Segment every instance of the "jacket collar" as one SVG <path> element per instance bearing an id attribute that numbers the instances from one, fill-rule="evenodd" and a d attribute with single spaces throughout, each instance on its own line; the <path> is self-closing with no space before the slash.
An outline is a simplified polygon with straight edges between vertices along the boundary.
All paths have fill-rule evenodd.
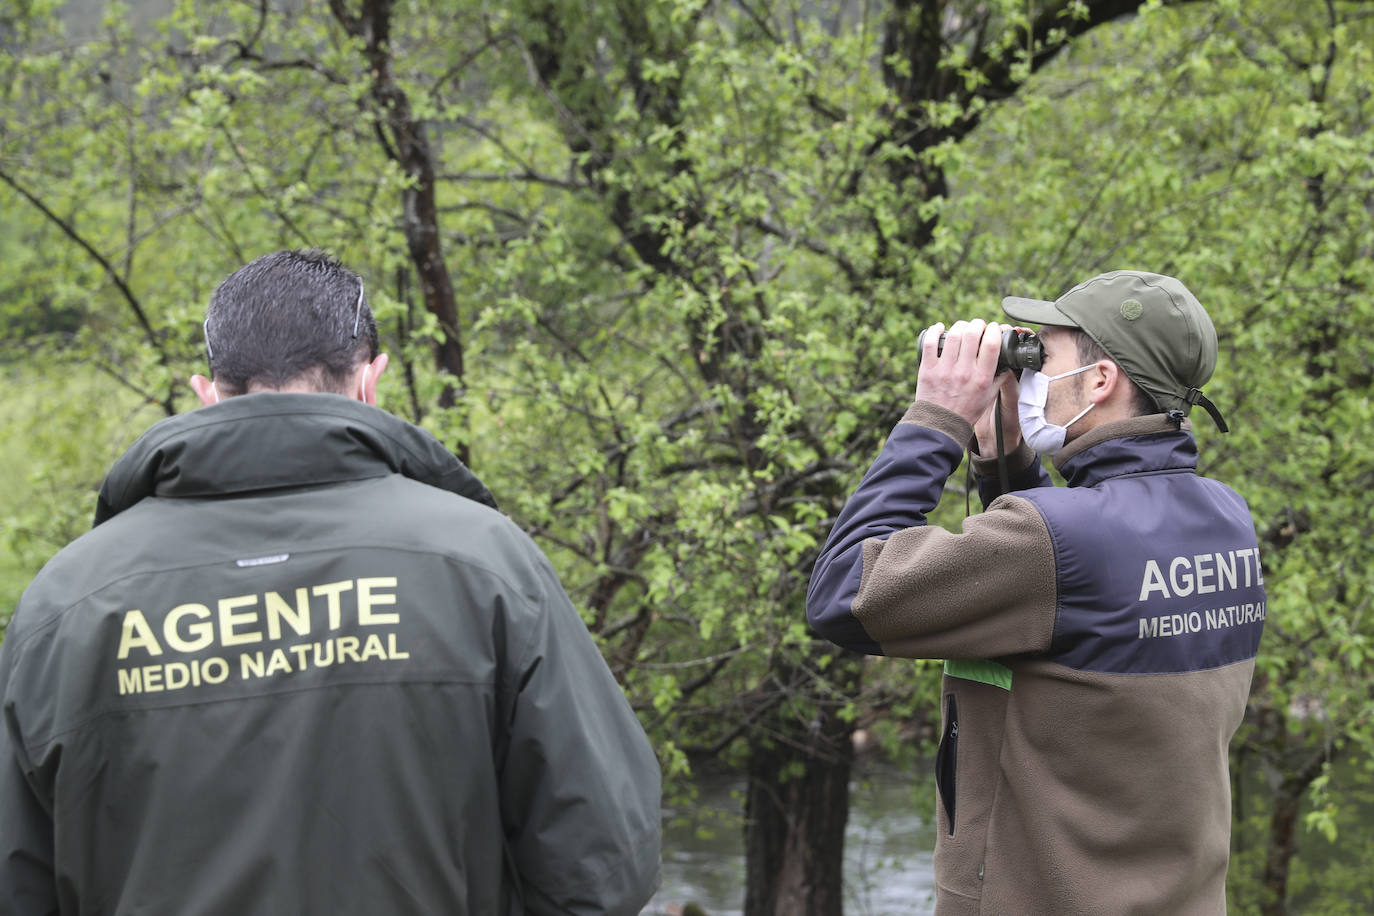
<path id="1" fill-rule="evenodd" d="M 1177 428 L 1162 414 L 1112 421 L 1093 429 L 1071 442 L 1053 458 L 1054 465 L 1070 486 L 1094 486 L 1111 477 L 1164 470 L 1196 470 L 1197 449 L 1190 421 L 1185 420 L 1181 428 Z"/>
<path id="2" fill-rule="evenodd" d="M 430 433 L 379 409 L 336 394 L 264 393 L 238 396 L 161 421 L 147 430 L 113 466 L 101 487 L 94 523 L 98 525 L 149 496 L 172 498 L 219 497 L 273 489 L 336 483 L 396 473 L 494 507 L 495 503 L 486 487 Z"/>

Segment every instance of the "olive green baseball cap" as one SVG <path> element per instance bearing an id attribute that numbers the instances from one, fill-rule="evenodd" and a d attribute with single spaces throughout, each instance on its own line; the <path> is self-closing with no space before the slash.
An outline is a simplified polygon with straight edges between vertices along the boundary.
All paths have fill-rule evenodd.
<path id="1" fill-rule="evenodd" d="M 1205 309 L 1179 280 L 1164 275 L 1130 270 L 1105 272 L 1079 284 L 1052 302 L 1018 297 L 1003 298 L 1002 307 L 1006 314 L 1020 323 L 1078 328 L 1088 334 L 1164 412 L 1179 411 L 1185 416 L 1194 404 L 1202 404 L 1223 432 L 1229 431 L 1216 406 L 1202 394 L 1202 386 L 1210 379 L 1216 365 L 1218 345 L 1215 329 Z"/>

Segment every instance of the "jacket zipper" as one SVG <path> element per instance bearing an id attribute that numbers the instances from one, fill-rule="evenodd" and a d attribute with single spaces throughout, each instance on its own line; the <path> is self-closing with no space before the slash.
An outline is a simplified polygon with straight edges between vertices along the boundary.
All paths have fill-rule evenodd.
<path id="1" fill-rule="evenodd" d="M 955 695 L 951 694 L 947 698 L 946 725 L 937 751 L 936 766 L 936 776 L 937 788 L 947 816 L 949 835 L 953 836 L 955 831 L 955 812 L 958 736 L 958 719 Z"/>

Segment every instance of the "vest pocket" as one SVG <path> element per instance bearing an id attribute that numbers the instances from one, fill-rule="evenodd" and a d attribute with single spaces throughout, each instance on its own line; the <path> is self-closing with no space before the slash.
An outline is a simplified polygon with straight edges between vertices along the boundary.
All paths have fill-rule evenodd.
<path id="1" fill-rule="evenodd" d="M 958 719 L 955 695 L 950 694 L 947 698 L 946 720 L 944 730 L 937 750 L 936 763 L 936 776 L 937 790 L 942 801 L 947 819 L 949 835 L 954 835 L 955 829 L 956 778 L 957 768 L 958 730 Z"/>

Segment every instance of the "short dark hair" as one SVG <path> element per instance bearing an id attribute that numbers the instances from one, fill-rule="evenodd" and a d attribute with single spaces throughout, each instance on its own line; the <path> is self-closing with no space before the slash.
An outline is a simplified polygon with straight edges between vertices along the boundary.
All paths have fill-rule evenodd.
<path id="1" fill-rule="evenodd" d="M 204 326 L 208 362 L 221 396 L 241 395 L 255 388 L 278 389 L 300 381 L 318 391 L 345 393 L 356 367 L 377 357 L 379 346 L 376 324 L 364 294 L 363 279 L 322 250 L 282 250 L 259 257 L 227 277 L 212 294 Z"/>
<path id="2" fill-rule="evenodd" d="M 1074 332 L 1078 360 L 1080 365 L 1088 365 L 1104 359 L 1116 362 L 1094 339 L 1081 329 L 1070 329 Z M 1133 395 L 1132 406 L 1134 415 L 1143 416 L 1162 412 L 1147 392 L 1137 385 L 1122 371 L 1122 378 L 1130 385 Z"/>

